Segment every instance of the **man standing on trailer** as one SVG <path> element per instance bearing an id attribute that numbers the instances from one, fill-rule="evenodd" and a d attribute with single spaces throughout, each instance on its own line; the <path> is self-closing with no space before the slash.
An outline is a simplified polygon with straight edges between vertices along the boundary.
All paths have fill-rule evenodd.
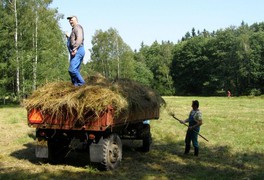
<path id="1" fill-rule="evenodd" d="M 85 54 L 84 43 L 84 32 L 82 27 L 78 22 L 77 16 L 70 16 L 66 18 L 68 19 L 70 24 L 72 27 L 72 31 L 69 38 L 70 42 L 66 44 L 68 44 L 68 48 L 70 52 L 70 62 L 69 69 L 68 69 L 71 79 L 73 85 L 76 86 L 82 86 L 85 82 L 82 77 L 80 73 L 80 68 Z"/>

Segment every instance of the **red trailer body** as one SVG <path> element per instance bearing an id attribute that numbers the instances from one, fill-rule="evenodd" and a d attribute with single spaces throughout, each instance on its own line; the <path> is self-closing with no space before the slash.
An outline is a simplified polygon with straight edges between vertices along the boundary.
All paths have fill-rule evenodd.
<path id="1" fill-rule="evenodd" d="M 58 119 L 40 109 L 32 109 L 28 111 L 28 125 L 31 127 L 36 128 L 36 139 L 37 143 L 36 150 L 36 156 L 40 158 L 47 158 L 51 161 L 57 161 L 64 157 L 72 148 L 72 142 L 78 139 L 80 143 L 84 144 L 90 155 L 90 161 L 100 163 L 104 169 L 109 170 L 116 168 L 122 160 L 122 144 L 121 139 L 139 139 L 143 140 L 142 150 L 149 152 L 151 141 L 150 125 L 145 123 L 145 120 L 159 119 L 159 107 L 146 108 L 140 112 L 132 113 L 132 112 L 122 116 L 122 113 L 116 118 L 114 110 L 110 104 L 101 114 L 97 115 L 92 112 L 87 113 L 88 115 L 82 120 L 78 120 L 74 117 L 66 117 L 62 119 Z"/>

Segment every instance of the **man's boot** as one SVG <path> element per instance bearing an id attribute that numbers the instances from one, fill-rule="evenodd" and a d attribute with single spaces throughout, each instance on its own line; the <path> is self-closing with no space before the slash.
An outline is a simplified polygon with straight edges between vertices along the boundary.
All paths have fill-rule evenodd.
<path id="1" fill-rule="evenodd" d="M 198 156 L 199 154 L 199 149 L 200 148 L 196 147 L 194 149 L 194 156 Z"/>
<path id="2" fill-rule="evenodd" d="M 186 145 L 185 148 L 184 154 L 188 154 L 190 150 L 190 145 Z"/>

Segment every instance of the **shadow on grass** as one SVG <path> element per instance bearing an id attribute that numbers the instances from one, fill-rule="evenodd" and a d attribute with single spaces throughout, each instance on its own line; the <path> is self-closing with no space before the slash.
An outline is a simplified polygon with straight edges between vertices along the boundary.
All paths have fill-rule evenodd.
<path id="1" fill-rule="evenodd" d="M 153 178 L 178 179 L 262 179 L 264 176 L 263 168 L 264 162 L 264 154 L 244 152 L 246 153 L 231 154 L 230 147 L 224 146 L 213 146 L 207 147 L 205 143 L 201 143 L 200 153 L 199 157 L 194 157 L 191 150 L 190 155 L 183 155 L 184 142 L 182 141 L 163 144 L 159 144 L 154 142 L 151 151 L 147 153 L 142 153 L 135 150 L 138 144 L 134 143 L 123 144 L 123 159 L 120 167 L 112 171 L 100 171 L 96 169 L 94 165 L 90 163 L 88 153 L 80 152 L 73 152 L 66 158 L 64 164 L 51 166 L 66 166 L 80 169 L 68 170 L 62 169 L 54 171 L 52 168 L 44 166 L 43 172 L 34 173 L 34 170 L 30 173 L 26 172 L 23 168 L 3 169 L 1 167 L 0 179 L 11 179 L 15 177 L 20 177 L 23 179 L 106 179 L 144 179 Z M 34 147 L 34 143 L 29 143 L 24 145 L 26 148 L 11 153 L 12 156 L 18 159 L 22 159 L 27 160 L 32 163 L 32 168 L 43 165 L 39 159 L 35 158 Z"/>
<path id="2" fill-rule="evenodd" d="M 0 108 L 17 108 L 22 107 L 22 105 L 18 103 L 8 103 L 6 104 L 0 104 Z"/>

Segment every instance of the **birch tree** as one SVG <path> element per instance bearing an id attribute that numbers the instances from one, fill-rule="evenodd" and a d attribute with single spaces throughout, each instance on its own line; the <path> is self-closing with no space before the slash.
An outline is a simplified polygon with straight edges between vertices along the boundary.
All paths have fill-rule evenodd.
<path id="1" fill-rule="evenodd" d="M 16 71 L 16 85 L 18 98 L 20 98 L 20 64 L 19 60 L 18 47 L 18 25 L 17 8 L 17 1 L 15 0 L 13 2 L 15 22 L 15 43 L 16 59 L 16 66 L 17 64 Z M 9 2 L 12 4 L 12 1 Z"/>
<path id="2" fill-rule="evenodd" d="M 38 56 L 38 4 L 36 4 L 35 15 L 36 16 L 35 19 L 35 34 L 34 41 L 35 39 L 34 43 L 35 55 L 33 66 L 33 90 L 36 90 L 37 78 L 37 72 Z"/>

